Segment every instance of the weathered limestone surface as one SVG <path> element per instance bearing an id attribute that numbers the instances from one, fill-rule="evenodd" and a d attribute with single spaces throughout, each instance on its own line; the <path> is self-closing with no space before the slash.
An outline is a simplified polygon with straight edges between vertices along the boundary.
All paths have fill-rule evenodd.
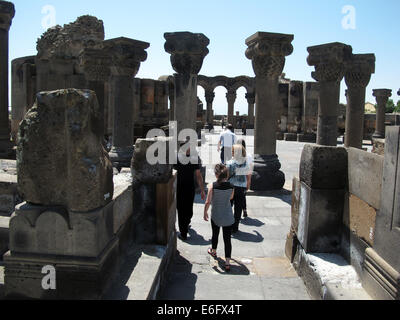
<path id="1" fill-rule="evenodd" d="M 101 124 L 103 120 L 100 115 L 99 107 L 95 95 L 92 91 L 84 90 L 69 89 L 49 92 L 38 93 L 36 103 L 26 116 L 25 120 L 21 123 L 17 156 L 18 160 L 18 179 L 19 189 L 24 199 L 29 203 L 47 206 L 63 206 L 72 211 L 85 212 L 99 208 L 110 202 L 113 196 L 112 169 L 111 163 L 102 145 L 103 132 Z"/>
<path id="2" fill-rule="evenodd" d="M 330 43 L 307 48 L 309 55 L 307 61 L 310 66 L 315 66 L 315 72 L 312 73 L 312 77 L 319 82 L 320 88 L 318 120 L 318 124 L 317 143 L 321 145 L 333 146 L 337 146 L 338 128 L 338 124 L 340 89 L 340 83 L 344 76 L 345 70 L 345 63 L 350 59 L 352 52 L 352 47 L 341 43 Z"/>
<path id="3" fill-rule="evenodd" d="M 279 107 L 281 102 L 279 94 L 279 79 L 285 66 L 285 57 L 289 55 L 293 52 L 293 47 L 291 43 L 294 37 L 293 35 L 259 32 L 245 40 L 248 47 L 246 51 L 246 57 L 252 61 L 253 68 L 256 75 L 256 105 L 255 144 L 255 153 L 254 170 L 251 189 L 255 191 L 281 189 L 285 182 L 285 175 L 280 171 L 281 165 L 276 154 L 276 135 L 279 112 Z"/>

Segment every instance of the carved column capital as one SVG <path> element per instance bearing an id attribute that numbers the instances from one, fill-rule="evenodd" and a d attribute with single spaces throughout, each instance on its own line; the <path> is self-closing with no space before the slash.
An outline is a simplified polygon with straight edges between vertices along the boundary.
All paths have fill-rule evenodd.
<path id="1" fill-rule="evenodd" d="M 112 56 L 102 49 L 86 48 L 81 52 L 79 59 L 79 64 L 81 69 L 88 81 L 105 81 L 109 79 L 111 72 Z"/>
<path id="2" fill-rule="evenodd" d="M 357 87 L 366 88 L 369 83 L 371 76 L 371 74 L 375 73 L 375 63 L 376 59 L 374 54 L 354 54 L 346 65 L 345 76 L 345 80 L 348 87 Z"/>
<path id="3" fill-rule="evenodd" d="M 307 59 L 307 63 L 311 66 L 315 66 L 315 72 L 312 72 L 312 76 L 316 81 L 323 82 L 339 82 L 343 79 L 345 72 L 345 64 L 350 60 L 352 53 L 352 47 L 348 45 L 341 43 L 335 42 L 337 43 L 332 43 L 315 46 L 307 48 L 309 55 Z"/>
<path id="4" fill-rule="evenodd" d="M 388 100 L 392 95 L 392 90 L 388 89 L 374 89 L 373 92 L 373 96 L 376 97 L 376 100 L 379 108 L 381 106 L 386 106 L 386 104 Z"/>
<path id="5" fill-rule="evenodd" d="M 237 93 L 233 91 L 228 91 L 226 95 L 226 97 L 229 105 L 230 104 L 234 104 L 237 98 Z"/>
<path id="6" fill-rule="evenodd" d="M 12 19 L 14 18 L 15 14 L 15 8 L 13 3 L 5 1 L 0 1 L 0 29 L 8 31 L 12 23 Z"/>
<path id="7" fill-rule="evenodd" d="M 289 55 L 293 52 L 293 47 L 291 43 L 294 39 L 294 35 L 260 32 L 258 32 L 247 39 L 245 44 L 249 47 L 246 51 L 246 57 L 252 61 L 254 71 L 257 77 L 262 78 L 278 78 L 282 73 L 285 63 L 285 57 Z"/>
<path id="8" fill-rule="evenodd" d="M 211 41 L 203 34 L 196 34 L 188 32 L 175 32 L 173 33 L 165 33 L 164 37 L 166 41 L 164 48 L 167 53 L 171 54 L 171 63 L 174 70 L 179 74 L 193 74 L 197 75 L 200 71 L 203 64 L 204 57 L 208 55 L 209 51 L 207 47 Z"/>
<path id="9" fill-rule="evenodd" d="M 246 93 L 246 96 L 245 96 L 248 102 L 248 104 L 255 104 L 256 94 L 253 92 L 249 93 Z"/>
<path id="10" fill-rule="evenodd" d="M 205 97 L 207 104 L 212 104 L 214 100 L 215 96 L 215 95 L 214 91 L 205 91 Z"/>
<path id="11" fill-rule="evenodd" d="M 111 73 L 114 75 L 136 76 L 139 70 L 141 62 L 146 61 L 147 57 L 147 52 L 145 51 L 150 45 L 149 43 L 127 38 L 123 37 L 107 40 L 103 42 L 103 48 L 106 54 L 108 54 L 111 58 Z"/>

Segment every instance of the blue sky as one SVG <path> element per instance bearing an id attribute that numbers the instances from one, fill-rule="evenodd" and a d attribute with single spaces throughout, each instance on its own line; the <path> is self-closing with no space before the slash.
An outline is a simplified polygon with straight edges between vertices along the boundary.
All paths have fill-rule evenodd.
<path id="1" fill-rule="evenodd" d="M 56 15 L 56 23 L 61 25 L 72 22 L 80 15 L 89 14 L 103 20 L 107 39 L 122 36 L 149 42 L 148 59 L 142 65 L 137 77 L 157 79 L 159 76 L 173 73 L 168 54 L 164 50 L 164 32 L 187 31 L 203 33 L 210 39 L 209 55 L 205 58 L 201 74 L 209 76 L 223 75 L 230 76 L 248 75 L 254 76 L 250 61 L 245 58 L 245 39 L 256 32 L 261 31 L 294 34 L 294 53 L 286 59 L 285 72 L 288 78 L 295 80 L 312 81 L 311 73 L 314 69 L 306 64 L 308 46 L 337 41 L 352 45 L 354 53 L 374 53 L 377 59 L 376 70 L 367 89 L 367 101 L 375 102 L 371 89 L 380 88 L 392 88 L 394 101 L 400 100 L 396 93 L 400 86 L 400 63 L 399 59 L 400 43 L 398 38 L 400 5 L 400 0 L 352 0 L 272 0 L 204 0 L 200 1 L 186 0 L 152 1 L 122 0 L 107 1 L 99 0 L 14 0 L 16 13 L 10 33 L 10 59 L 36 54 L 36 41 L 44 31 L 42 21 L 46 15 L 42 13 L 43 6 L 50 5 L 54 7 Z M 227 113 L 226 90 L 218 87 L 214 104 L 216 114 Z M 342 13 L 343 6 L 352 6 L 355 10 L 355 29 L 344 29 L 342 22 L 350 12 Z M 247 103 L 244 97 L 246 91 L 242 88 L 238 92 L 238 98 L 234 110 L 247 114 Z M 341 101 L 345 102 L 344 94 L 345 84 L 343 80 Z M 204 94 L 201 88 L 198 95 L 204 101 Z"/>

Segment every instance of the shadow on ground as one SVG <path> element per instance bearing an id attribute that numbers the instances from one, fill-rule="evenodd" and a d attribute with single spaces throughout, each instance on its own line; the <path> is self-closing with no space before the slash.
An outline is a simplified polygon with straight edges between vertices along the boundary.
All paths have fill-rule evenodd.
<path id="1" fill-rule="evenodd" d="M 265 223 L 257 219 L 253 219 L 253 218 L 248 217 L 241 220 L 241 224 L 248 226 L 256 227 L 260 227 L 265 225 Z"/>
<path id="2" fill-rule="evenodd" d="M 233 234 L 233 238 L 244 242 L 250 242 L 259 243 L 264 241 L 264 237 L 258 232 L 254 230 L 254 234 L 245 232 L 243 232 L 239 230 L 237 233 Z"/>
<path id="3" fill-rule="evenodd" d="M 290 205 L 292 204 L 292 191 L 290 191 L 286 189 L 280 189 L 282 190 L 266 191 L 251 191 L 247 192 L 247 196 L 250 197 L 270 197 L 277 198 L 285 202 Z"/>
<path id="4" fill-rule="evenodd" d="M 211 242 L 210 240 L 206 240 L 203 236 L 199 234 L 194 230 L 191 227 L 189 230 L 189 236 L 187 240 L 185 242 L 191 245 L 195 245 L 202 246 L 210 244 Z"/>
<path id="5" fill-rule="evenodd" d="M 249 275 L 250 273 L 249 269 L 242 263 L 234 259 L 231 259 L 231 269 L 229 272 L 225 271 L 225 262 L 226 261 L 221 258 L 215 258 L 215 259 L 218 263 L 218 267 L 216 266 L 213 267 L 213 270 L 218 273 L 224 275 Z"/>
<path id="6" fill-rule="evenodd" d="M 192 271 L 193 265 L 189 261 L 182 257 L 178 250 L 175 255 L 174 259 L 172 263 L 165 288 L 159 295 L 160 300 L 194 300 L 195 296 L 197 277 Z"/>

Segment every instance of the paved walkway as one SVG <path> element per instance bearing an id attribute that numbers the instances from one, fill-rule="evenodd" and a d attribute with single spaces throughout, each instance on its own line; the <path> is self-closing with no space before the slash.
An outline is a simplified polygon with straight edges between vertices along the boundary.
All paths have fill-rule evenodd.
<path id="1" fill-rule="evenodd" d="M 247 199 L 249 217 L 242 221 L 239 234 L 233 237 L 233 256 L 232 269 L 229 274 L 224 271 L 224 260 L 220 259 L 215 260 L 207 254 L 207 249 L 211 246 L 211 225 L 203 220 L 204 203 L 197 196 L 194 210 L 194 217 L 192 221 L 189 239 L 185 242 L 178 239 L 178 251 L 171 269 L 166 290 L 162 293 L 161 298 L 167 300 L 278 300 L 305 300 L 310 298 L 302 281 L 297 275 L 284 253 L 286 236 L 290 230 L 291 218 L 291 182 L 299 167 L 301 152 L 304 144 L 292 142 L 278 142 L 278 152 L 287 180 L 284 191 L 276 192 L 250 193 Z M 216 148 L 218 135 L 207 135 L 207 145 L 212 145 L 212 157 L 219 157 Z M 207 165 L 207 183 L 213 182 L 215 178 L 212 173 L 212 165 Z M 221 233 L 218 254 L 224 258 L 223 242 Z M 251 153 L 254 149 L 253 138 L 249 138 L 248 147 Z"/>

